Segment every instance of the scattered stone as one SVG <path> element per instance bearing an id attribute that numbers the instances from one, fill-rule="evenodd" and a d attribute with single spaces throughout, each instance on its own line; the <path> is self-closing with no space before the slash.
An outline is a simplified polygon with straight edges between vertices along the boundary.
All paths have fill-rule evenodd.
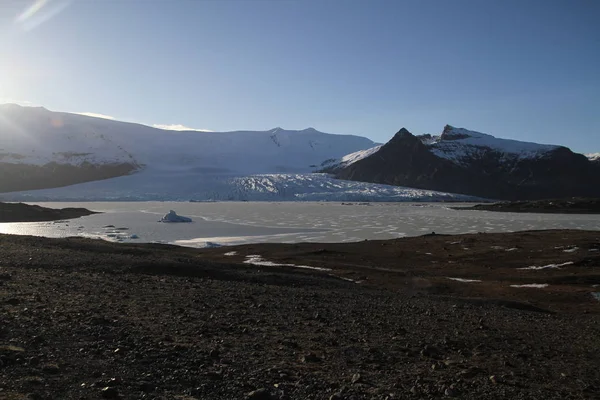
<path id="1" fill-rule="evenodd" d="M 151 383 L 146 381 L 142 381 L 139 385 L 140 390 L 145 393 L 148 393 L 154 391 L 156 387 Z"/>
<path id="2" fill-rule="evenodd" d="M 362 376 L 358 373 L 357 373 L 353 375 L 351 380 L 352 384 L 361 383 L 362 383 Z"/>
<path id="3" fill-rule="evenodd" d="M 42 371 L 49 374 L 58 374 L 60 371 L 60 369 L 58 365 L 56 364 L 46 364 L 42 366 Z"/>
<path id="4" fill-rule="evenodd" d="M 440 354 L 439 350 L 435 347 L 426 345 L 421 351 L 420 354 L 425 357 L 434 358 L 438 358 Z"/>
<path id="5" fill-rule="evenodd" d="M 24 348 L 12 345 L 1 345 L 0 348 L 0 353 L 20 353 L 25 351 L 25 349 Z"/>
<path id="6" fill-rule="evenodd" d="M 120 398 L 120 395 L 117 388 L 113 387 L 105 387 L 101 390 L 101 394 L 103 398 L 108 399 L 116 399 Z"/>
<path id="7" fill-rule="evenodd" d="M 249 400 L 271 400 L 274 398 L 273 397 L 269 391 L 265 388 L 261 388 L 247 394 L 246 399 Z"/>
<path id="8" fill-rule="evenodd" d="M 121 378 L 117 377 L 114 377 L 110 379 L 109 380 L 107 383 L 107 386 L 112 387 L 120 385 L 122 382 Z"/>
<path id="9" fill-rule="evenodd" d="M 458 394 L 456 390 L 454 389 L 455 388 L 449 387 L 445 389 L 444 394 L 446 396 L 450 397 L 454 397 Z"/>
<path id="10" fill-rule="evenodd" d="M 29 365 L 35 367 L 39 365 L 40 364 L 40 360 L 39 357 L 31 357 L 28 361 Z"/>
<path id="11" fill-rule="evenodd" d="M 301 361 L 304 363 L 317 363 L 322 361 L 321 358 L 314 353 L 309 353 L 307 354 L 306 354 L 301 357 Z"/>

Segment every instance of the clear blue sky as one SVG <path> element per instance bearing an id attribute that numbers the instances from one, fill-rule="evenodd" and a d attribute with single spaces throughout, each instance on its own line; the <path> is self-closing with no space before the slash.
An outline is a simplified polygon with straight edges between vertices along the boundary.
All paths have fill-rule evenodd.
<path id="1" fill-rule="evenodd" d="M 439 133 L 446 123 L 509 138 L 567 145 L 580 152 L 600 152 L 600 0 L 495 0 L 390 0 L 211 1 L 193 0 L 37 0 L 3 0 L 0 4 L 0 99 L 27 101 L 60 111 L 93 112 L 148 124 L 177 124 L 214 130 L 287 128 L 299 129 L 311 126 L 326 132 L 359 134 L 384 142 L 403 126 L 415 133 Z M 22 14 L 33 3 L 38 3 L 39 12 Z"/>

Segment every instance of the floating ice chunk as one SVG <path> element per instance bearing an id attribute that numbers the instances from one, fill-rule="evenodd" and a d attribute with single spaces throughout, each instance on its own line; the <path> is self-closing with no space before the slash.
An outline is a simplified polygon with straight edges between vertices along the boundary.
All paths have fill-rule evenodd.
<path id="1" fill-rule="evenodd" d="M 549 286 L 548 284 L 522 284 L 520 285 L 510 285 L 511 287 L 518 288 L 545 288 Z"/>
<path id="2" fill-rule="evenodd" d="M 569 261 L 561 264 L 551 264 L 543 266 L 532 266 L 520 268 L 517 269 L 524 270 L 533 270 L 554 269 L 560 269 L 560 267 L 561 267 L 574 264 L 574 262 L 573 261 Z"/>
<path id="3" fill-rule="evenodd" d="M 447 277 L 447 279 L 448 279 L 460 282 L 469 283 L 478 282 L 482 282 L 481 280 L 475 279 L 471 279 L 452 277 Z"/>
<path id="4" fill-rule="evenodd" d="M 178 215 L 175 211 L 171 210 L 170 209 L 169 213 L 165 214 L 165 216 L 161 218 L 160 222 L 172 223 L 177 222 L 192 222 L 192 219 L 190 218 Z"/>
<path id="5" fill-rule="evenodd" d="M 591 294 L 596 300 L 600 301 L 600 292 L 592 292 Z"/>

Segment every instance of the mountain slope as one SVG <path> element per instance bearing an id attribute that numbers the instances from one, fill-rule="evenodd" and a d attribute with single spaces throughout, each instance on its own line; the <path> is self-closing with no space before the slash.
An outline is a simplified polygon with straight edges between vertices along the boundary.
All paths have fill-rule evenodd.
<path id="1" fill-rule="evenodd" d="M 552 198 L 578 196 L 600 197 L 600 167 L 582 155 L 574 153 L 565 147 L 539 144 L 501 139 L 477 132 L 446 126 L 440 136 L 425 135 L 417 137 L 403 128 L 387 143 L 367 156 L 345 165 L 334 164 L 324 170 L 334 173 L 337 178 L 411 187 L 507 200 Z"/>
<path id="2" fill-rule="evenodd" d="M 147 169 L 154 171 L 172 171 L 200 176 L 218 174 L 235 176 L 262 173 L 302 173 L 311 172 L 326 159 L 341 157 L 346 154 L 372 147 L 374 143 L 367 138 L 348 135 L 335 135 L 323 133 L 311 128 L 300 131 L 291 131 L 278 128 L 266 131 L 210 132 L 185 131 L 181 132 L 168 131 L 141 125 L 66 113 L 53 112 L 43 108 L 24 107 L 8 104 L 0 106 L 0 169 L 3 173 L 0 179 L 0 192 L 4 192 L 57 187 L 78 183 L 121 176 Z"/>

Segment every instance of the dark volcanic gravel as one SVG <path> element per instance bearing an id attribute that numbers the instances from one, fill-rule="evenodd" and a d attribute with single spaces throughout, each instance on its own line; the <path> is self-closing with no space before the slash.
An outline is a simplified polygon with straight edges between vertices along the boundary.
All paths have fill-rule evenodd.
<path id="1" fill-rule="evenodd" d="M 435 254 L 445 244 L 474 238 L 468 245 L 479 258 L 494 236 L 485 234 L 479 243 L 475 236 L 439 236 L 373 243 L 369 254 L 368 244 L 314 245 L 318 255 L 307 256 L 313 248 L 260 245 L 202 251 L 157 245 L 128 245 L 89 240 L 0 236 L 0 399 L 382 399 L 441 398 L 486 399 L 592 399 L 600 393 L 600 316 L 595 299 L 576 295 L 568 300 L 539 289 L 513 289 L 546 294 L 529 302 L 501 291 L 463 293 L 460 288 L 475 285 L 451 281 L 442 294 L 435 274 L 407 252 L 423 251 L 419 241 Z M 289 253 L 295 251 L 297 264 L 335 267 L 333 252 L 345 252 L 345 266 L 328 272 L 235 264 L 247 252 L 294 260 Z M 530 233 L 541 246 L 549 246 L 561 238 L 580 247 L 598 245 L 598 232 L 557 231 Z M 361 268 L 363 283 L 358 284 L 340 279 L 354 273 L 347 264 L 369 263 L 381 259 L 381 243 L 406 252 L 406 259 L 396 257 L 394 263 L 376 262 L 380 269 Z M 588 265 L 580 267 L 591 280 L 598 278 L 599 259 L 585 255 Z M 479 278 L 499 282 L 491 260 L 490 266 L 472 271 Z M 394 284 L 393 269 L 409 270 L 413 284 L 409 291 L 402 273 Z M 524 264 L 541 262 L 523 249 Z M 584 290 L 571 284 L 564 291 Z M 237 250 L 237 258 L 222 254 Z M 326 260 L 321 264 L 315 264 L 317 256 Z M 357 247 L 364 246 L 362 253 L 353 253 Z"/>

